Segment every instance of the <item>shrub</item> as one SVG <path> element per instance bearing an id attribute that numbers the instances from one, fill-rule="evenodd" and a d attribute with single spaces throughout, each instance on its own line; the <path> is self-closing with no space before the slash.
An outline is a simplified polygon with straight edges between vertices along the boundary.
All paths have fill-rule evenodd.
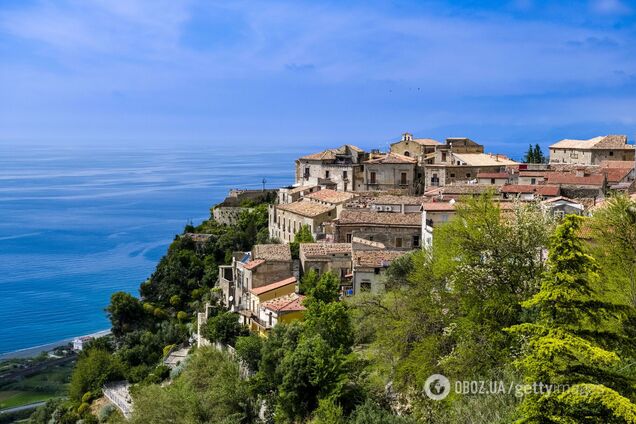
<path id="1" fill-rule="evenodd" d="M 177 314 L 177 319 L 182 322 L 187 320 L 189 316 L 186 312 L 182 311 L 179 311 Z"/>
<path id="2" fill-rule="evenodd" d="M 83 394 L 81 401 L 83 403 L 88 403 L 90 404 L 93 394 L 89 391 Z"/>

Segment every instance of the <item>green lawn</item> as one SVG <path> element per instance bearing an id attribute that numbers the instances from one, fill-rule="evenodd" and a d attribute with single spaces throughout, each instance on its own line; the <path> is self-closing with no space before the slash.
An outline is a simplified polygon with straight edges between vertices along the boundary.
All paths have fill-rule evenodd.
<path id="1" fill-rule="evenodd" d="M 21 392 L 23 391 L 0 391 L 0 409 L 5 409 L 28 404 L 40 401 L 44 401 L 56 396 L 52 393 Z"/>

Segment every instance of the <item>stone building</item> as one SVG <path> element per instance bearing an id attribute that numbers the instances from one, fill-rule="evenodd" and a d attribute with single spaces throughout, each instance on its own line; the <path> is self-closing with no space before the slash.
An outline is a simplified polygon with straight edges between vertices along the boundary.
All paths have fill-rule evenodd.
<path id="1" fill-rule="evenodd" d="M 434 164 L 425 165 L 425 187 L 427 190 L 431 188 L 456 184 L 465 184 L 469 182 L 477 183 L 479 173 L 505 173 L 507 167 L 520 165 L 517 162 L 513 161 L 502 155 L 478 153 L 463 153 L 445 152 L 437 151 L 438 159 Z"/>
<path id="2" fill-rule="evenodd" d="M 353 294 L 357 294 L 363 292 L 370 292 L 374 294 L 383 292 L 385 288 L 385 276 L 386 270 L 394 260 L 407 253 L 403 251 L 387 250 L 357 250 L 353 252 L 352 271 L 352 280 Z"/>
<path id="3" fill-rule="evenodd" d="M 587 140 L 565 139 L 558 142 L 550 146 L 550 164 L 567 164 L 598 165 L 603 161 L 609 160 L 628 161 L 634 161 L 635 153 L 635 146 L 627 144 L 627 136 L 623 135 L 608 135 L 595 137 Z"/>
<path id="4" fill-rule="evenodd" d="M 376 212 L 368 210 L 343 210 L 340 216 L 334 223 L 334 241 L 340 243 L 351 243 L 354 237 L 382 243 L 389 249 L 408 250 L 419 248 L 421 244 L 421 213 L 404 213 Z"/>
<path id="5" fill-rule="evenodd" d="M 219 266 L 219 286 L 223 294 L 224 304 L 230 309 L 239 311 L 248 307 L 249 290 L 260 287 L 289 278 L 293 275 L 293 263 L 289 245 L 283 244 L 262 244 L 254 246 L 251 252 L 237 252 L 233 257 L 232 264 Z"/>
<path id="6" fill-rule="evenodd" d="M 283 187 L 278 190 L 277 203 L 280 204 L 286 204 L 295 202 L 299 200 L 306 195 L 313 193 L 320 190 L 322 188 L 319 186 L 315 186 L 307 185 L 309 186 L 287 187 Z"/>
<path id="7" fill-rule="evenodd" d="M 369 209 L 378 212 L 411 213 L 415 213 L 418 212 L 422 201 L 422 197 L 416 196 L 381 195 L 373 198 L 368 201 L 368 205 Z"/>
<path id="8" fill-rule="evenodd" d="M 425 202 L 421 204 L 422 218 L 422 222 L 430 227 L 434 227 L 448 222 L 456 213 L 456 202 L 452 199 L 448 202 Z"/>
<path id="9" fill-rule="evenodd" d="M 505 172 L 481 172 L 476 175 L 478 185 L 479 184 L 500 186 L 511 182 L 512 177 L 509 173 Z"/>
<path id="10" fill-rule="evenodd" d="M 395 189 L 403 190 L 406 193 L 413 193 L 417 190 L 418 183 L 416 176 L 417 159 L 394 153 L 387 153 L 368 160 L 364 162 L 363 182 L 358 191 L 362 190 L 367 191 L 383 191 Z"/>
<path id="11" fill-rule="evenodd" d="M 329 271 L 343 280 L 351 271 L 352 243 L 302 243 L 300 246 L 300 254 L 299 254 L 302 272 L 306 273 L 313 269 L 320 275 Z"/>
<path id="12" fill-rule="evenodd" d="M 323 189 L 304 196 L 305 201 L 313 202 L 324 206 L 336 208 L 336 218 L 343 208 L 344 204 L 354 198 L 356 195 L 349 192 L 337 191 L 330 189 Z"/>
<path id="13" fill-rule="evenodd" d="M 300 186 L 317 185 L 326 188 L 330 188 L 341 191 L 354 191 L 361 180 L 360 174 L 362 167 L 362 162 L 369 156 L 361 149 L 352 145 L 344 145 L 336 149 L 330 149 L 317 153 L 304 156 L 300 158 L 296 161 L 296 184 Z"/>
<path id="14" fill-rule="evenodd" d="M 423 163 L 428 155 L 434 155 L 437 147 L 442 145 L 439 141 L 427 138 L 413 138 L 412 134 L 407 132 L 403 134 L 401 140 L 390 145 L 390 152 L 398 154 L 403 156 L 416 158 L 419 164 Z"/>
<path id="15" fill-rule="evenodd" d="M 274 205 L 270 205 L 268 210 L 269 218 L 268 228 L 270 238 L 274 238 L 286 243 L 292 242 L 296 233 L 304 225 L 308 226 L 315 240 L 325 239 L 325 230 L 323 224 L 336 218 L 337 214 L 337 208 L 306 199 L 304 199 L 293 203 Z"/>

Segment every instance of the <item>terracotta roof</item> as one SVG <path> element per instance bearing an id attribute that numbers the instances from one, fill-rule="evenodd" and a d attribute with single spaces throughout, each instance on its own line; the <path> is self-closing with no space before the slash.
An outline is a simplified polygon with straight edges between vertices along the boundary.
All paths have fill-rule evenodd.
<path id="1" fill-rule="evenodd" d="M 422 201 L 422 197 L 412 196 L 383 195 L 369 200 L 368 204 L 393 205 L 419 205 Z"/>
<path id="2" fill-rule="evenodd" d="M 364 210 L 343 210 L 337 222 L 338 225 L 345 225 L 352 224 L 356 225 L 385 226 L 421 226 L 421 213 L 394 213 L 388 212 L 384 213 L 380 212 L 375 212 Z"/>
<path id="3" fill-rule="evenodd" d="M 557 196 L 559 197 L 556 197 L 544 200 L 540 203 L 544 204 L 548 204 L 553 203 L 560 201 L 565 201 L 576 204 L 581 206 L 581 209 L 583 209 L 583 204 L 567 197 L 561 196 Z"/>
<path id="4" fill-rule="evenodd" d="M 290 277 L 280 281 L 256 288 L 250 289 L 250 293 L 258 296 L 273 290 L 284 287 L 288 285 L 295 284 L 297 279 L 294 277 Z"/>
<path id="5" fill-rule="evenodd" d="M 547 182 L 550 184 L 580 185 L 595 186 L 601 186 L 605 180 L 605 176 L 601 174 L 592 175 L 586 176 L 577 176 L 571 173 L 553 172 L 547 176 Z"/>
<path id="6" fill-rule="evenodd" d="M 402 251 L 380 250 L 374 250 L 372 251 L 355 251 L 354 254 L 353 263 L 354 267 L 359 267 L 376 268 L 388 266 L 392 261 L 405 254 L 406 252 Z"/>
<path id="7" fill-rule="evenodd" d="M 420 145 L 425 146 L 435 146 L 443 144 L 434 139 L 426 138 L 415 138 L 417 139 L 412 139 L 412 141 Z"/>
<path id="8" fill-rule="evenodd" d="M 338 191 L 330 189 L 323 189 L 316 192 L 306 195 L 305 198 L 326 202 L 330 203 L 339 204 L 351 199 L 356 196 L 353 194 L 348 192 Z"/>
<path id="9" fill-rule="evenodd" d="M 610 183 L 617 183 L 623 181 L 633 170 L 633 168 L 603 168 L 602 173 L 606 175 L 607 181 Z"/>
<path id="10" fill-rule="evenodd" d="M 423 210 L 432 212 L 437 211 L 454 211 L 456 208 L 456 203 L 444 202 L 425 202 L 427 203 L 422 203 L 422 208 Z"/>
<path id="11" fill-rule="evenodd" d="M 243 265 L 243 268 L 250 270 L 254 269 L 265 262 L 265 260 L 261 259 L 255 259 L 257 260 L 252 260 L 248 262 Z"/>
<path id="12" fill-rule="evenodd" d="M 413 164 L 417 163 L 417 159 L 410 157 L 391 152 L 381 156 L 377 158 L 368 160 L 363 163 L 370 164 Z"/>
<path id="13" fill-rule="evenodd" d="M 253 246 L 253 255 L 254 259 L 261 259 L 269 261 L 292 261 L 290 246 L 287 244 L 258 244 Z"/>
<path id="14" fill-rule="evenodd" d="M 502 172 L 500 173 L 491 173 L 486 172 L 482 173 L 478 173 L 476 177 L 479 178 L 488 178 L 503 179 L 507 179 L 511 176 L 507 173 Z"/>
<path id="15" fill-rule="evenodd" d="M 316 202 L 301 200 L 293 203 L 277 205 L 276 208 L 285 211 L 308 217 L 314 217 L 331 211 L 336 209 L 331 206 L 322 205 Z"/>
<path id="16" fill-rule="evenodd" d="M 550 146 L 550 148 L 571 149 L 581 149 L 585 150 L 592 149 L 629 149 L 634 147 L 626 144 L 627 142 L 627 136 L 623 135 L 608 135 L 606 136 L 599 136 L 586 140 L 568 139 L 564 139 Z"/>
<path id="17" fill-rule="evenodd" d="M 334 254 L 351 253 L 352 247 L 351 243 L 300 243 L 300 251 L 305 257 L 328 256 Z"/>
<path id="18" fill-rule="evenodd" d="M 509 185 L 505 185 L 500 187 L 500 191 L 503 193 L 533 193 L 544 196 L 558 196 L 560 192 L 559 186 L 551 185 L 516 185 L 511 184 Z"/>
<path id="19" fill-rule="evenodd" d="M 534 170 L 530 171 L 521 171 L 519 172 L 519 176 L 526 177 L 546 177 L 547 174 L 551 172 L 552 171 L 545 171 Z"/>
<path id="20" fill-rule="evenodd" d="M 503 155 L 490 154 L 482 153 L 467 153 L 463 154 L 457 153 L 453 153 L 453 157 L 459 160 L 469 166 L 497 166 L 514 165 L 519 163 L 514 161 L 513 161 Z"/>
<path id="21" fill-rule="evenodd" d="M 480 194 L 495 190 L 493 186 L 489 185 L 469 184 L 463 184 L 459 185 L 452 185 L 440 187 L 433 189 L 429 190 L 423 194 L 427 197 L 435 196 L 440 194 L 449 195 L 453 195 Z"/>
<path id="22" fill-rule="evenodd" d="M 632 159 L 632 161 L 617 161 L 608 160 L 600 162 L 600 166 L 602 168 L 627 168 L 632 169 L 635 167 L 635 163 Z"/>
<path id="23" fill-rule="evenodd" d="M 305 296 L 294 293 L 288 295 L 277 298 L 261 303 L 261 307 L 274 311 L 279 312 L 285 312 L 302 311 L 306 309 L 302 304 L 302 303 L 305 298 Z"/>
<path id="24" fill-rule="evenodd" d="M 336 155 L 341 154 L 346 154 L 348 150 L 352 150 L 362 154 L 363 150 L 353 145 L 348 145 L 346 144 L 338 148 L 329 149 L 316 153 L 303 156 L 299 159 L 316 160 L 332 160 L 336 159 Z"/>

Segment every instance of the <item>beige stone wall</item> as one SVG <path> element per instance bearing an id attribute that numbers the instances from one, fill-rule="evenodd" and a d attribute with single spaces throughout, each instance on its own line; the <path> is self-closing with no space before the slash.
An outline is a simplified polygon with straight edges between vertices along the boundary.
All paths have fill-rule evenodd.
<path id="1" fill-rule="evenodd" d="M 364 172 L 364 186 L 366 191 L 400 189 L 404 189 L 409 192 L 414 190 L 416 175 L 415 170 L 416 164 L 366 164 Z M 406 174 L 405 184 L 402 184 L 402 173 Z M 372 173 L 375 173 L 375 183 L 372 182 Z"/>
<path id="2" fill-rule="evenodd" d="M 421 244 L 421 227 L 381 227 L 358 225 L 360 226 L 348 225 L 336 225 L 334 241 L 343 243 L 350 242 L 348 235 L 383 243 L 387 248 L 401 250 L 399 249 L 409 250 L 419 248 L 414 243 L 414 237 L 418 238 L 418 244 Z M 399 244 L 397 239 L 401 239 L 401 247 L 396 246 Z"/>
<path id="3" fill-rule="evenodd" d="M 235 225 L 238 221 L 241 211 L 245 209 L 250 210 L 252 209 L 250 208 L 232 207 L 220 206 L 213 209 L 212 213 L 215 220 L 221 224 L 228 225 Z"/>
<path id="4" fill-rule="evenodd" d="M 315 239 L 317 239 L 321 224 L 336 218 L 335 211 L 328 212 L 311 218 L 278 209 L 274 206 L 270 206 L 269 211 L 269 220 L 268 227 L 270 237 L 279 239 L 284 243 L 288 243 L 293 241 L 295 233 L 304 225 L 308 225 Z"/>
<path id="5" fill-rule="evenodd" d="M 296 163 L 296 184 L 303 185 L 319 185 L 319 179 L 328 179 L 336 184 L 336 189 L 340 191 L 356 191 L 356 180 L 359 176 L 359 171 L 360 167 L 357 165 L 346 165 L 324 164 L 320 161 L 298 160 Z M 305 177 L 307 169 L 309 172 L 307 177 Z"/>

